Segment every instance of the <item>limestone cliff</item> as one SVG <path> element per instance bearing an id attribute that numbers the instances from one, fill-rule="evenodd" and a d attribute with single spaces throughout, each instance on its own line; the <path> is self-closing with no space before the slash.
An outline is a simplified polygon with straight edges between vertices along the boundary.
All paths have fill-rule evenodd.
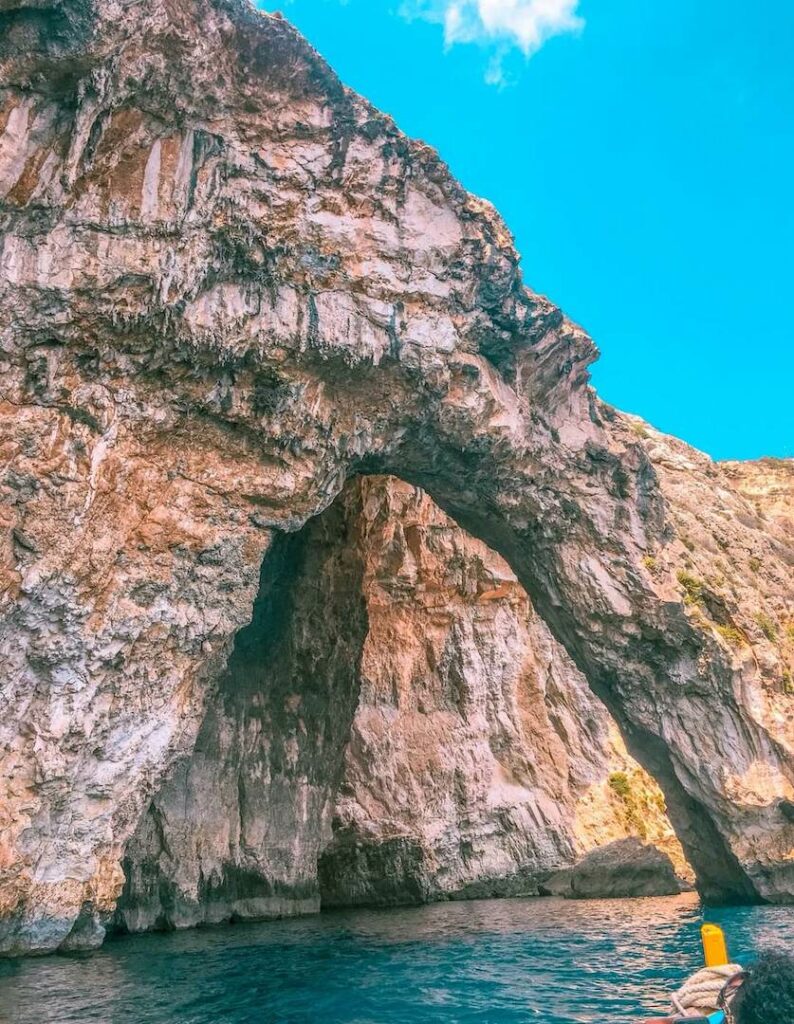
<path id="1" fill-rule="evenodd" d="M 659 842 L 686 871 L 657 787 L 626 754 L 614 723 L 537 615 L 505 561 L 453 524 L 425 495 L 400 481 L 374 477 L 351 482 L 330 509 L 269 553 L 252 623 L 240 635 L 216 696 L 211 699 L 194 754 L 181 762 L 154 801 L 124 853 L 127 881 L 115 922 L 128 930 L 297 914 L 328 905 L 411 903 L 452 895 L 537 893 L 539 880 L 594 847 L 631 834 Z"/>
<path id="2" fill-rule="evenodd" d="M 722 468 L 736 490 L 751 502 L 757 517 L 762 520 L 770 520 L 791 541 L 794 536 L 794 459 L 784 460 L 767 458 L 752 462 L 722 462 Z"/>
<path id="3" fill-rule="evenodd" d="M 258 13 L 241 0 L 3 0 L 0 9 L 0 434 L 2 470 L 0 800 L 0 949 L 14 952 L 96 942 L 122 888 L 122 850 L 167 776 L 191 749 L 237 633 L 249 620 L 268 551 L 326 507 L 356 473 L 390 473 L 425 489 L 455 521 L 506 558 L 542 618 L 616 719 L 629 750 L 658 781 L 701 890 L 715 898 L 794 900 L 791 651 L 793 545 L 783 517 L 761 518 L 732 471 L 604 406 L 587 386 L 594 345 L 550 303 L 523 287 L 510 234 L 491 206 L 464 193 L 432 149 L 404 137 L 389 119 L 349 91 L 285 20 Z"/>
<path id="4" fill-rule="evenodd" d="M 392 903 L 454 895 L 534 893 L 543 875 L 594 848 L 631 834 L 660 843 L 688 873 L 657 787 L 626 753 L 615 724 L 532 607 L 525 592 L 504 560 L 453 524 L 425 495 L 400 482 L 371 478 L 361 482 L 360 542 L 368 626 L 361 659 L 361 684 L 334 815 L 334 838 L 320 861 L 323 904 Z"/>

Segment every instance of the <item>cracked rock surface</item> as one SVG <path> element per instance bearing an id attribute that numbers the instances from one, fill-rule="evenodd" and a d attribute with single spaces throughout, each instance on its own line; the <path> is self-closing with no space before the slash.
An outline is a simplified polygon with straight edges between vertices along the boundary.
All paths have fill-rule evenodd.
<path id="1" fill-rule="evenodd" d="M 333 817 L 333 838 L 319 862 L 323 905 L 404 903 L 446 897 L 534 894 L 545 874 L 610 841 L 637 834 L 673 855 L 682 873 L 688 874 L 657 787 L 627 754 L 614 722 L 532 607 L 523 589 L 504 560 L 460 529 L 423 494 L 396 480 L 369 478 L 357 483 L 361 493 L 358 523 L 368 626 L 360 664 L 360 688 Z"/>
<path id="2" fill-rule="evenodd" d="M 794 824 L 784 811 L 793 797 L 792 594 L 791 463 L 723 466 L 601 403 L 587 383 L 595 346 L 553 304 L 524 287 L 510 233 L 490 205 L 464 192 L 432 149 L 401 134 L 391 120 L 348 89 L 284 19 L 258 13 L 241 0 L 159 0 L 126 6 L 115 0 L 5 0 L 0 6 L 0 649 L 4 669 L 0 683 L 0 948 L 11 953 L 95 944 L 123 886 L 122 850 L 169 773 L 191 751 L 238 631 L 250 620 L 267 552 L 329 505 L 349 477 L 386 472 L 425 489 L 446 513 L 507 560 L 539 615 L 613 715 L 629 750 L 657 780 L 701 890 L 710 897 L 794 901 Z"/>
<path id="3" fill-rule="evenodd" d="M 155 798 L 125 851 L 126 882 L 115 924 L 131 931 L 314 912 L 321 906 L 405 904 L 452 896 L 537 894 L 539 880 L 596 846 L 637 834 L 670 852 L 686 872 L 658 787 L 627 755 L 613 721 L 538 617 L 507 563 L 450 521 L 423 493 L 396 479 L 371 477 L 351 481 L 334 504 L 300 533 L 280 540 L 266 559 L 252 623 L 239 634 L 229 665 L 210 704 L 193 754 L 180 763 Z M 668 859 L 660 893 L 679 890 Z M 646 895 L 660 879 L 645 877 Z"/>

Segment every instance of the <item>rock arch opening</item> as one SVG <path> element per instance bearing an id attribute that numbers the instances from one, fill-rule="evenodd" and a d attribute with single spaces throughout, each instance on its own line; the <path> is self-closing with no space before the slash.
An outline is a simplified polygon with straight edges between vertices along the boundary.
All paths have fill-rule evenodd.
<path id="1" fill-rule="evenodd" d="M 116 913 L 116 928 L 134 931 L 308 913 L 331 906 L 411 904 L 437 899 L 562 891 L 569 883 L 563 872 L 586 852 L 614 844 L 626 894 L 678 891 L 668 853 L 680 874 L 689 872 L 655 783 L 627 754 L 616 725 L 533 608 L 528 596 L 504 560 L 449 519 L 425 493 L 393 477 L 354 477 L 330 507 L 295 534 L 277 534 L 264 560 L 252 621 L 238 633 L 229 663 L 212 694 L 193 752 L 180 761 L 150 805 L 125 851 L 126 884 Z M 645 856 L 639 880 L 619 860 L 629 836 L 661 850 Z M 601 893 L 622 892 L 606 858 Z"/>
<path id="2" fill-rule="evenodd" d="M 380 467 L 425 489 L 452 519 L 504 556 L 557 641 L 616 720 L 630 753 L 661 786 L 672 823 L 697 877 L 697 890 L 712 904 L 762 902 L 771 895 L 786 902 L 791 869 L 790 846 L 781 831 L 777 792 L 788 787 L 791 770 L 784 747 L 741 715 L 731 659 L 712 637 L 719 624 L 698 609 L 691 616 L 686 609 L 699 601 L 670 589 L 662 602 L 627 556 L 621 534 L 676 555 L 684 522 L 702 531 L 701 509 L 686 506 L 704 495 L 702 489 L 682 497 L 688 482 L 665 479 L 663 466 L 680 452 L 663 449 L 654 465 L 636 444 L 629 458 L 589 440 L 566 467 L 570 480 L 552 491 L 548 482 L 561 471 L 531 448 L 502 468 L 499 438 L 478 438 L 465 450 L 442 434 L 432 459 L 414 437 Z M 759 815 L 775 837 L 774 864 L 758 853 L 752 833 L 744 831 L 735 800 L 748 797 L 754 789 L 752 815 Z M 613 418 L 615 412 L 590 403 L 590 419 L 601 424 L 601 415 Z M 687 511 L 673 520 L 666 505 L 673 496 Z M 653 578 L 656 567 L 653 555 L 642 560 L 644 575 Z M 733 820 L 731 839 L 716 823 L 728 816 Z M 580 395 L 579 415 L 584 419 L 590 397 Z M 730 756 L 716 744 L 719 735 L 730 744 Z M 604 503 L 597 508 L 590 498 L 597 489 Z M 678 570 L 675 579 L 687 581 L 688 571 Z M 693 565 L 685 553 L 680 563 Z"/>
<path id="3" fill-rule="evenodd" d="M 120 10 L 107 0 L 66 4 L 68 30 L 46 39 L 46 19 L 23 14 L 32 31 L 0 35 L 4 77 L 0 162 L 6 235 L 0 289 L 5 319 L 0 427 L 4 440 L 2 574 L 2 754 L 0 952 L 14 954 L 97 943 L 120 886 L 119 856 L 152 793 L 191 743 L 206 690 L 251 608 L 261 558 L 275 531 L 295 530 L 326 506 L 348 476 L 364 472 L 390 473 L 423 487 L 448 514 L 508 560 L 542 618 L 613 714 L 632 752 L 657 777 L 703 892 L 712 898 L 794 900 L 794 783 L 792 467 L 789 460 L 722 465 L 599 401 L 587 382 L 595 346 L 554 304 L 524 286 L 510 232 L 490 205 L 464 192 L 432 148 L 404 137 L 392 121 L 354 94 L 285 20 L 256 12 L 244 2 L 152 0 Z"/>

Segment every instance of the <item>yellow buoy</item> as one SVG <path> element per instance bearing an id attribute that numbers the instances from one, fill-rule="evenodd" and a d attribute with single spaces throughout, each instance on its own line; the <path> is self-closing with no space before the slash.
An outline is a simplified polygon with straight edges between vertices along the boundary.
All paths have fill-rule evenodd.
<path id="1" fill-rule="evenodd" d="M 701 933 L 705 962 L 706 967 L 718 967 L 730 963 L 724 932 L 719 926 L 707 923 L 702 926 Z"/>

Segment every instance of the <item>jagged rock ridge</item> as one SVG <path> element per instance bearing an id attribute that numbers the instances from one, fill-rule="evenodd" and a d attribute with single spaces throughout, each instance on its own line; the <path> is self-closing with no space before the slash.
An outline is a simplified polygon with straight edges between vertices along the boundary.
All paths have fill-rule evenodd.
<path id="1" fill-rule="evenodd" d="M 702 891 L 715 898 L 792 900 L 794 892 L 794 826 L 784 811 L 792 797 L 792 538 L 781 518 L 761 518 L 732 471 L 604 406 L 587 386 L 594 345 L 549 302 L 523 287 L 510 235 L 492 207 L 462 191 L 432 149 L 404 138 L 391 121 L 351 92 L 283 19 L 259 14 L 240 0 L 158 0 L 123 7 L 113 0 L 5 0 L 0 11 L 0 332 L 2 483 L 2 754 L 0 948 L 14 952 L 96 941 L 96 922 L 114 907 L 123 882 L 122 849 L 170 770 L 194 745 L 208 696 L 253 605 L 263 558 L 279 532 L 294 531 L 329 505 L 348 477 L 386 471 L 425 488 L 445 512 L 507 559 L 545 622 L 616 718 L 630 750 L 657 779 Z"/>

